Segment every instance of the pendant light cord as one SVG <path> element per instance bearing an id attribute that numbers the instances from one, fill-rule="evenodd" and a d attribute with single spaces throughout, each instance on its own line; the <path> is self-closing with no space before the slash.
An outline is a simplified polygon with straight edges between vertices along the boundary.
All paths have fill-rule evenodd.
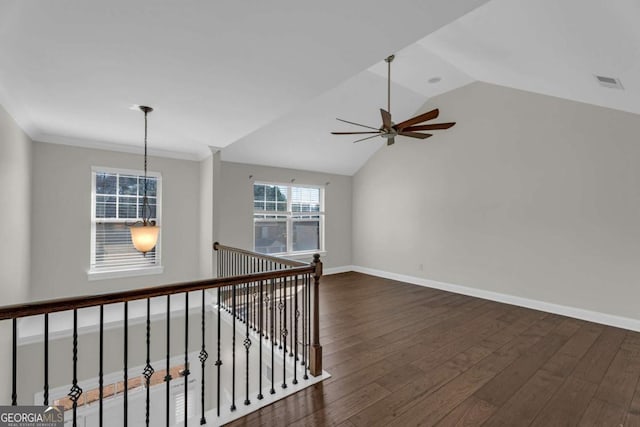
<path id="1" fill-rule="evenodd" d="M 143 208 L 143 223 L 145 226 L 148 222 L 150 214 L 150 210 L 148 202 L 147 193 L 147 185 L 148 181 L 147 176 L 147 136 L 148 132 L 147 127 L 147 120 L 148 110 L 144 109 L 144 121 L 145 125 L 144 132 L 144 185 Z"/>

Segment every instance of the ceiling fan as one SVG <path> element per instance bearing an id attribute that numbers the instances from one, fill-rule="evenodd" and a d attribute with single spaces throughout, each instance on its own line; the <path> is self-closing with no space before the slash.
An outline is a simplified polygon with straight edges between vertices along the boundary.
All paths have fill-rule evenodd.
<path id="1" fill-rule="evenodd" d="M 418 132 L 425 131 L 447 129 L 455 125 L 456 122 L 428 124 L 421 124 L 437 118 L 439 114 L 439 110 L 435 109 L 404 121 L 397 124 L 393 123 L 390 111 L 391 63 L 396 56 L 392 55 L 385 59 L 388 65 L 388 86 L 387 88 L 388 100 L 387 110 L 380 109 L 382 120 L 382 126 L 377 128 L 337 118 L 338 121 L 370 129 L 373 131 L 353 132 L 330 132 L 334 135 L 373 135 L 354 141 L 354 143 L 374 138 L 380 136 L 387 139 L 387 145 L 394 145 L 396 136 L 403 136 L 422 139 L 425 139 L 432 136 L 432 134 Z"/>

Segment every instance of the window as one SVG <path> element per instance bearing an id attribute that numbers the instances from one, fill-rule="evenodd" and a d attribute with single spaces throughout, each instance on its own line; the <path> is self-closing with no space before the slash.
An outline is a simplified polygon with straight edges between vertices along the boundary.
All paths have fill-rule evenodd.
<path id="1" fill-rule="evenodd" d="M 144 255 L 135 249 L 130 238 L 129 225 L 142 219 L 142 210 L 144 190 L 144 172 L 99 168 L 92 169 L 91 249 L 91 254 L 89 275 L 95 278 L 157 273 L 161 272 L 159 247 L 160 241 L 153 250 Z M 147 193 L 151 219 L 159 221 L 161 209 L 161 175 L 156 173 L 147 173 Z"/>
<path id="2" fill-rule="evenodd" d="M 319 187 L 282 185 L 280 184 L 254 183 L 254 251 L 266 254 L 290 254 L 315 251 L 322 251 L 324 246 L 324 189 Z"/>

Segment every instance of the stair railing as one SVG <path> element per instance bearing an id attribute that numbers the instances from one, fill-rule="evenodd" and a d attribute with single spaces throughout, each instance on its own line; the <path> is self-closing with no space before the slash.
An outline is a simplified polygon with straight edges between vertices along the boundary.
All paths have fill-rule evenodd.
<path id="1" fill-rule="evenodd" d="M 278 381 L 282 389 L 298 382 L 298 370 L 303 380 L 322 374 L 322 348 L 319 341 L 319 282 L 323 271 L 319 255 L 314 255 L 310 264 L 252 252 L 215 243 L 218 278 L 208 279 L 118 292 L 59 299 L 0 307 L 0 321 L 12 321 L 11 405 L 33 404 L 28 395 L 20 396 L 18 344 L 20 320 L 36 316 L 42 316 L 43 372 L 42 405 L 52 405 L 50 397 L 50 369 L 64 362 L 50 359 L 49 347 L 51 342 L 49 323 L 53 313 L 70 312 L 72 368 L 69 393 L 65 399 L 76 427 L 78 407 L 90 401 L 84 399 L 78 368 L 81 361 L 94 363 L 98 376 L 97 399 L 99 427 L 104 423 L 104 400 L 119 390 L 105 389 L 105 308 L 122 307 L 122 333 L 123 345 L 122 372 L 123 426 L 127 426 L 132 409 L 128 404 L 129 390 L 135 382 L 129 378 L 129 351 L 134 344 L 129 339 L 129 302 L 146 301 L 144 350 L 146 361 L 139 378 L 146 389 L 145 407 L 134 409 L 144 411 L 146 425 L 174 425 L 170 412 L 170 389 L 178 381 L 184 381 L 184 427 L 188 422 L 188 392 L 191 363 L 189 350 L 195 345 L 190 339 L 189 319 L 194 316 L 193 306 L 200 305 L 200 351 L 198 355 L 201 371 L 200 408 L 200 424 L 207 424 L 205 379 L 216 377 L 215 398 L 216 415 L 220 418 L 222 405 L 228 404 L 230 412 L 237 409 L 237 396 L 244 395 L 243 405 L 251 405 L 250 376 L 258 371 L 258 388 L 255 398 L 262 401 L 267 387 L 270 394 L 275 394 Z M 179 367 L 171 366 L 172 355 L 171 316 L 172 298 L 179 294 L 184 295 L 184 363 Z M 80 354 L 78 341 L 83 338 L 79 332 L 78 314 L 91 307 L 99 309 L 97 354 Z M 161 302 L 166 308 L 163 318 L 165 329 L 153 337 L 165 335 L 165 369 L 151 365 L 152 300 Z M 164 414 L 152 413 L 150 409 L 150 388 L 164 381 L 166 389 L 166 410 Z M 232 378 L 231 401 L 224 403 L 221 378 Z M 207 331 L 207 307 L 217 319 L 215 331 Z M 231 323 L 231 342 L 225 342 L 221 328 L 223 322 Z M 231 346 L 231 366 L 223 366 L 223 353 Z M 207 348 L 209 334 L 215 335 L 215 347 Z M 200 296 L 200 304 L 189 303 L 189 296 Z M 282 372 L 276 372 L 276 357 L 282 365 Z M 163 414 L 164 424 L 156 418 Z M 216 361 L 209 360 L 211 352 Z M 154 323 L 159 318 L 154 313 Z"/>

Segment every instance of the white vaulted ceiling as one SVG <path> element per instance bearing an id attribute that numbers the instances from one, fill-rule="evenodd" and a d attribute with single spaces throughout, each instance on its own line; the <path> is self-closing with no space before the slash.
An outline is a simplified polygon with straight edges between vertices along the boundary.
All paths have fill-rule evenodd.
<path id="1" fill-rule="evenodd" d="M 392 72 L 392 111 L 396 120 L 413 115 L 429 98 L 478 80 L 640 114 L 640 27 L 636 26 L 640 5 L 636 0 L 604 2 L 597 0 L 428 0 L 303 2 L 279 0 L 266 2 L 210 1 L 89 2 L 81 0 L 46 2 L 0 0 L 0 102 L 34 140 L 81 145 L 140 152 L 142 128 L 141 113 L 129 111 L 130 104 L 149 104 L 157 109 L 150 117 L 150 152 L 196 159 L 210 153 L 208 146 L 221 147 L 224 160 L 352 175 L 383 143 L 382 139 L 352 145 L 353 138 L 329 135 L 331 130 L 358 130 L 334 120 L 338 117 L 379 127 L 379 109 L 386 106 L 386 64 L 381 60 L 391 53 L 397 53 Z M 595 82 L 594 74 L 620 78 L 625 90 L 603 88 Z M 439 76 L 438 84 L 428 81 Z"/>
<path id="2" fill-rule="evenodd" d="M 84 0 L 39 1 L 1 0 L 0 5 L 0 101 L 33 138 L 42 141 L 85 144 L 109 147 L 113 144 L 141 146 L 142 116 L 129 110 L 130 104 L 148 104 L 157 109 L 150 118 L 150 148 L 198 156 L 208 152 L 208 146 L 225 147 L 297 109 L 302 104 L 338 86 L 377 62 L 388 54 L 412 43 L 480 5 L 487 0 L 398 0 L 393 2 L 374 0 L 305 2 L 289 0 L 255 1 L 209 0 L 173 1 L 124 1 L 88 2 Z M 389 17 L 397 10 L 407 11 L 402 28 L 391 25 Z"/>

